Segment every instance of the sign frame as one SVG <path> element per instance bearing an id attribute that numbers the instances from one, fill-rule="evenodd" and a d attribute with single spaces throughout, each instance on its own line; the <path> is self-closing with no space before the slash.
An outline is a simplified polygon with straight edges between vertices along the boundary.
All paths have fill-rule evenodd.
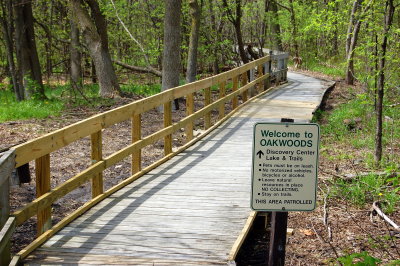
<path id="1" fill-rule="evenodd" d="M 320 128 L 318 124 L 314 123 L 304 123 L 282 122 L 258 122 L 254 124 L 253 131 L 252 163 L 251 184 L 251 193 L 250 206 L 252 210 L 259 211 L 276 211 L 280 212 L 299 211 L 312 211 L 316 208 L 317 192 L 318 169 L 319 161 L 320 132 Z M 255 173 L 257 169 L 261 172 L 260 165 L 260 160 L 263 153 L 261 149 L 259 151 L 260 144 L 256 144 L 256 130 L 262 127 L 270 127 L 271 133 L 283 127 L 288 128 L 299 127 L 306 128 L 317 127 L 312 130 L 318 132 L 317 136 L 312 136 L 313 145 L 313 149 L 315 152 L 312 157 L 312 160 L 315 164 L 313 168 L 315 172 L 314 176 L 314 181 L 311 188 L 313 195 L 306 200 L 312 200 L 313 204 L 308 208 L 290 208 L 280 207 L 274 208 L 269 205 L 271 204 L 266 204 L 262 207 L 258 207 L 254 206 L 254 201 L 255 193 L 260 194 L 254 190 L 260 191 L 260 187 L 255 187 L 255 178 L 258 178 Z M 264 196 L 263 199 L 266 199 L 266 202 L 274 198 L 272 197 L 268 198 Z"/>

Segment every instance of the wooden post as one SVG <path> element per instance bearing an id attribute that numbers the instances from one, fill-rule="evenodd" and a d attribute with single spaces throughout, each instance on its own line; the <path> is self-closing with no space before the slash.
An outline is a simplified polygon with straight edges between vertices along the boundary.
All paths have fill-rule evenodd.
<path id="1" fill-rule="evenodd" d="M 102 135 L 101 131 L 99 131 L 92 134 L 91 135 L 91 154 L 92 164 L 94 164 L 102 160 Z M 92 198 L 94 198 L 103 193 L 104 190 L 103 185 L 103 177 L 102 173 L 97 173 L 92 179 Z"/>
<path id="2" fill-rule="evenodd" d="M 252 82 L 255 78 L 255 69 L 253 68 L 249 70 L 249 82 Z M 250 97 L 254 97 L 256 94 L 257 96 L 256 87 L 257 86 L 253 86 L 249 89 Z"/>
<path id="3" fill-rule="evenodd" d="M 233 85 L 232 90 L 233 92 L 237 90 L 238 88 L 238 80 L 239 80 L 238 76 L 235 76 L 233 79 Z M 237 108 L 238 106 L 238 98 L 237 96 L 232 99 L 232 108 L 233 110 Z"/>
<path id="4" fill-rule="evenodd" d="M 257 66 L 258 78 L 261 78 L 263 75 L 263 66 L 261 65 L 259 65 Z M 262 89 L 263 87 L 264 82 L 260 82 L 262 83 L 257 84 L 257 94 L 261 93 L 264 90 Z"/>
<path id="5" fill-rule="evenodd" d="M 284 81 L 287 81 L 287 66 L 288 56 L 287 54 L 284 60 L 284 70 L 285 68 L 284 75 Z"/>
<path id="6" fill-rule="evenodd" d="M 287 228 L 288 212 L 272 212 L 271 219 L 270 245 L 269 249 L 268 266 L 283 266 L 285 261 L 285 252 L 286 240 Z"/>
<path id="7" fill-rule="evenodd" d="M 50 154 L 47 154 L 35 160 L 36 178 L 36 194 L 37 198 L 41 196 L 50 191 L 51 186 L 50 185 Z M 37 213 L 37 238 L 46 231 L 51 228 L 51 206 L 50 206 L 42 210 Z"/>
<path id="8" fill-rule="evenodd" d="M 10 150 L 0 154 L 0 229 L 5 229 L 1 231 L 7 230 L 7 221 L 9 217 L 10 208 L 9 195 L 10 180 L 15 164 L 15 154 L 13 150 Z M 0 250 L 0 265 L 8 265 L 11 260 L 11 256 L 10 249 L 11 245 L 8 237 L 7 243 L 4 243 L 4 246 Z"/>
<path id="9" fill-rule="evenodd" d="M 207 106 L 211 104 L 211 88 L 209 87 L 204 89 L 204 106 Z M 211 113 L 209 112 L 205 114 L 204 119 L 204 129 L 206 130 L 210 128 L 211 126 Z"/>
<path id="10" fill-rule="evenodd" d="M 131 127 L 132 133 L 132 143 L 133 143 L 141 139 L 141 114 L 134 114 L 132 118 L 132 129 Z M 131 169 L 132 175 L 140 171 L 141 171 L 141 149 L 137 151 L 133 152 L 132 157 Z"/>
<path id="11" fill-rule="evenodd" d="M 270 241 L 268 263 L 269 266 L 283 266 L 285 262 L 285 254 L 286 238 L 287 230 L 288 212 L 272 212 L 271 217 L 271 224 Z M 281 118 L 281 122 L 293 123 L 295 119 L 285 118 Z"/>
<path id="12" fill-rule="evenodd" d="M 164 104 L 164 128 L 170 126 L 172 123 L 172 103 L 170 102 L 168 102 Z M 165 136 L 164 141 L 164 152 L 165 156 L 171 153 L 172 153 L 172 134 Z"/>
<path id="13" fill-rule="evenodd" d="M 269 51 L 269 55 L 268 68 L 267 70 L 269 74 L 268 83 L 268 88 L 271 87 L 272 77 L 273 79 L 272 74 L 273 74 L 272 71 L 273 55 L 273 51 L 271 51 L 273 50 Z"/>
<path id="14" fill-rule="evenodd" d="M 247 72 L 246 72 L 242 74 L 242 82 L 241 86 L 244 86 L 248 83 Z M 245 90 L 242 94 L 242 99 L 243 103 L 247 101 L 248 97 L 248 90 Z"/>
<path id="15" fill-rule="evenodd" d="M 194 110 L 194 95 L 195 94 L 191 93 L 187 95 L 186 96 L 186 115 L 188 116 L 192 114 L 193 114 Z M 193 121 L 189 123 L 188 123 L 185 130 L 186 132 L 186 142 L 192 141 L 193 137 L 194 122 Z"/>
<path id="16" fill-rule="evenodd" d="M 224 81 L 219 84 L 219 99 L 222 99 L 225 95 L 226 94 L 225 81 Z M 221 103 L 221 105 L 219 107 L 219 112 L 218 119 L 221 120 L 225 115 L 225 103 Z"/>

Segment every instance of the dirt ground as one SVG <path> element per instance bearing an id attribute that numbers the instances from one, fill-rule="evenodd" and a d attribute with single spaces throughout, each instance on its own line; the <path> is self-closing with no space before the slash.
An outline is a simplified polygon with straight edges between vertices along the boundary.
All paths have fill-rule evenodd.
<path id="1" fill-rule="evenodd" d="M 340 199 L 328 197 L 325 193 L 333 183 L 338 167 L 345 173 L 363 172 L 367 170 L 361 164 L 354 166 L 348 161 L 339 161 L 334 165 L 321 155 L 319 170 L 318 208 L 312 212 L 291 212 L 289 216 L 288 227 L 293 229 L 293 234 L 288 237 L 286 249 L 286 265 L 337 265 L 337 257 L 356 252 L 368 251 L 369 254 L 380 259 L 384 262 L 400 258 L 400 234 L 378 217 L 371 215 L 370 206 L 363 208 L 357 208 Z M 94 108 L 82 107 L 67 110 L 61 117 L 53 117 L 43 120 L 32 119 L 24 121 L 8 122 L 0 124 L 0 150 L 6 146 L 21 143 L 78 121 L 97 113 L 131 102 L 136 99 L 124 98 L 116 99 L 116 103 L 113 107 L 102 106 Z M 51 175 L 52 187 L 63 182 L 86 167 L 90 165 L 90 138 L 85 138 L 51 154 Z M 53 225 L 90 198 L 90 188 L 87 184 L 53 204 Z M 103 131 L 104 157 L 124 146 L 131 141 L 131 132 L 130 123 L 124 122 Z M 265 233 L 253 232 L 248 240 L 249 246 L 242 255 L 242 261 L 237 265 L 262 265 L 267 251 L 268 237 Z M 11 199 L 12 211 L 35 199 L 35 181 L 11 188 Z M 12 251 L 16 252 L 32 241 L 36 233 L 35 217 L 31 219 L 18 228 L 13 238 Z M 128 158 L 104 172 L 106 190 L 130 175 L 130 160 Z M 155 109 L 142 117 L 143 124 L 142 131 L 143 136 L 149 135 L 162 127 L 162 114 Z M 348 92 L 342 81 L 338 80 L 337 85 L 330 95 L 326 107 L 329 110 L 352 97 Z M 147 166 L 161 157 L 163 153 L 163 146 L 161 142 L 143 150 L 143 166 Z M 173 135 L 174 147 L 181 145 L 184 140 L 183 131 Z M 397 208 L 396 212 L 389 216 L 394 221 L 400 224 L 400 213 Z M 184 116 L 184 107 L 175 112 L 175 119 Z M 30 171 L 34 174 L 34 165 L 30 164 Z M 195 126 L 200 129 L 201 122 Z M 79 163 L 71 166 L 74 161 Z M 305 73 L 311 75 L 315 73 Z"/>

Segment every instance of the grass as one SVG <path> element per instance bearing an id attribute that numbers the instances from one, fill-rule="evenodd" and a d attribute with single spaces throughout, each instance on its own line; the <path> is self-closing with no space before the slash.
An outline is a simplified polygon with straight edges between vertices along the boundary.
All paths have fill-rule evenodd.
<path id="1" fill-rule="evenodd" d="M 14 99 L 13 93 L 9 91 L 0 91 L 0 122 L 3 122 L 13 120 L 20 120 L 34 118 L 45 118 L 51 116 L 59 116 L 64 107 L 64 102 L 58 99 L 53 98 L 49 100 L 43 101 L 37 100 L 33 100 L 18 102 Z"/>
<path id="2" fill-rule="evenodd" d="M 373 202 L 378 201 L 382 203 L 384 212 L 389 214 L 395 212 L 397 204 L 400 200 L 400 196 L 399 194 L 400 188 L 397 182 L 389 175 L 384 175 L 368 174 L 370 175 L 360 176 L 350 182 L 340 179 L 337 180 L 332 192 L 332 196 L 345 199 L 357 206 L 363 207 L 367 204 L 371 205 Z"/>

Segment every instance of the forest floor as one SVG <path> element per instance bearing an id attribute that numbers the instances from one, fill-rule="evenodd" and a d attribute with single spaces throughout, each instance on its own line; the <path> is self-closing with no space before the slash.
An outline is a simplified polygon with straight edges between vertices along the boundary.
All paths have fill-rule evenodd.
<path id="1" fill-rule="evenodd" d="M 372 216 L 371 206 L 357 207 L 338 197 L 332 197 L 328 194 L 336 179 L 341 177 L 348 173 L 370 172 L 363 163 L 359 163 L 355 160 L 339 159 L 334 163 L 322 153 L 320 157 L 318 189 L 318 206 L 314 212 L 293 212 L 289 214 L 288 227 L 294 229 L 292 235 L 288 236 L 286 251 L 286 265 L 336 265 L 338 257 L 349 254 L 367 251 L 369 255 L 381 259 L 383 263 L 400 258 L 400 234 L 394 230 L 378 216 Z M 0 124 L 0 141 L 9 145 L 21 143 L 76 122 L 97 113 L 126 104 L 139 98 L 118 98 L 113 106 L 67 108 L 61 116 L 40 120 L 36 119 L 21 121 L 8 122 Z M 52 154 L 51 183 L 53 188 L 60 183 L 65 182 L 69 177 L 90 165 L 90 138 L 85 138 Z M 258 232 L 251 232 L 244 249 L 241 253 L 238 265 L 264 265 L 268 248 L 268 234 Z M 87 184 L 53 204 L 53 225 L 85 202 L 90 199 L 90 188 Z M 131 127 L 129 122 L 123 122 L 103 131 L 104 156 L 107 156 L 130 142 Z M 23 184 L 11 187 L 11 197 L 12 211 L 32 201 L 35 197 L 35 183 L 33 179 L 30 183 Z M 13 238 L 12 249 L 14 253 L 21 249 L 34 239 L 36 232 L 36 218 L 32 218 L 18 228 Z M 130 176 L 130 163 L 127 159 L 105 171 L 105 189 L 109 188 Z M 331 92 L 325 108 L 328 112 L 353 97 L 342 80 L 338 80 L 335 89 Z M 145 136 L 161 128 L 163 121 L 162 115 L 156 109 L 142 116 L 143 126 L 143 135 Z M 161 142 L 143 150 L 143 167 L 162 157 L 163 152 L 163 146 Z M 338 142 L 337 147 L 343 152 L 352 153 L 356 159 L 362 150 L 355 150 Z M 184 140 L 183 132 L 179 132 L 173 136 L 175 146 L 182 144 Z M 397 211 L 389 215 L 393 221 L 400 223 L 400 213 L 397 205 Z M 176 118 L 184 116 L 184 109 L 176 112 Z M 333 156 L 339 149 L 334 149 L 326 152 Z M 34 174 L 34 165 L 30 164 L 30 171 Z M 80 161 L 71 168 L 73 161 Z M 327 123 L 323 119 L 320 123 Z M 319 75 L 318 77 L 330 79 Z M 316 73 L 305 73 L 311 75 Z"/>

